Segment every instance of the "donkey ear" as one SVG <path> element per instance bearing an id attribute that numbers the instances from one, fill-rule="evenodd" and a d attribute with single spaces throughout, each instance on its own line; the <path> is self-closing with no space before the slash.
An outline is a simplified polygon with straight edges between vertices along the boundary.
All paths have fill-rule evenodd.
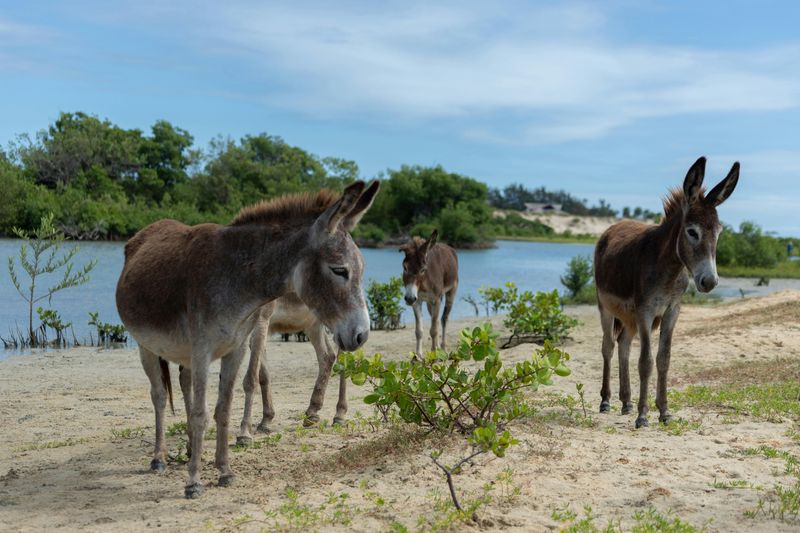
<path id="1" fill-rule="evenodd" d="M 706 157 L 700 157 L 690 168 L 685 178 L 683 186 L 684 195 L 688 203 L 691 204 L 695 202 L 698 198 L 703 181 L 705 172 L 706 161 Z"/>
<path id="2" fill-rule="evenodd" d="M 427 241 L 428 250 L 429 249 L 435 245 L 438 239 L 438 229 L 434 229 L 431 234 Z"/>
<path id="3" fill-rule="evenodd" d="M 357 181 L 346 187 L 341 198 L 318 217 L 314 225 L 317 230 L 323 230 L 329 233 L 334 233 L 343 219 L 352 211 L 364 189 L 365 185 L 363 181 Z"/>
<path id="4" fill-rule="evenodd" d="M 731 194 L 735 188 L 738 182 L 740 166 L 738 161 L 733 164 L 733 166 L 725 179 L 724 179 L 718 184 L 706 195 L 705 200 L 706 203 L 715 207 L 723 203 Z"/>
<path id="5" fill-rule="evenodd" d="M 361 194 L 358 198 L 354 206 L 344 219 L 342 223 L 342 228 L 348 232 L 352 231 L 366 212 L 371 206 L 375 198 L 380 187 L 380 181 L 374 180 Z"/>

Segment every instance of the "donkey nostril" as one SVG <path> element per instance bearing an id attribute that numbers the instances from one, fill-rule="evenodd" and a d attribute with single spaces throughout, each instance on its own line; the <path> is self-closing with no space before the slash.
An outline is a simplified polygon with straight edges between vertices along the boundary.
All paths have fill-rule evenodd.
<path id="1" fill-rule="evenodd" d="M 368 333 L 364 332 L 357 334 L 356 339 L 357 345 L 361 346 L 362 345 L 366 342 L 368 335 Z"/>

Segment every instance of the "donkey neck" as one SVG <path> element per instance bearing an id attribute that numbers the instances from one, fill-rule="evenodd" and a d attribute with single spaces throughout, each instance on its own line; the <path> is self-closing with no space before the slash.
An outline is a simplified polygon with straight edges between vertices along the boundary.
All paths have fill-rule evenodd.
<path id="1" fill-rule="evenodd" d="M 678 278 L 685 270 L 685 266 L 679 254 L 678 245 L 683 229 L 683 219 L 678 213 L 666 219 L 656 230 L 659 249 L 658 258 L 659 268 L 664 272 L 664 276 L 671 282 Z"/>
<path id="2" fill-rule="evenodd" d="M 240 226 L 230 226 L 225 229 L 225 241 L 237 264 L 231 266 L 234 271 L 226 274 L 236 278 L 234 282 L 240 290 L 249 295 L 257 306 L 280 297 L 292 291 L 291 280 L 295 268 L 307 252 L 310 228 L 304 228 L 287 235 L 276 236 L 275 232 L 268 226 L 253 224 Z"/>

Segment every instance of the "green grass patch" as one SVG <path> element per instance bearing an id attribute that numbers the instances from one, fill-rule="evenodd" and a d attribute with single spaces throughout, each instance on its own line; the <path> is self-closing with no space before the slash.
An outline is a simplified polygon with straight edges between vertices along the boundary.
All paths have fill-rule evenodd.
<path id="1" fill-rule="evenodd" d="M 20 452 L 32 451 L 74 446 L 88 442 L 89 438 L 68 438 L 68 439 L 57 441 L 51 441 L 26 445 L 16 448 L 15 451 Z"/>
<path id="2" fill-rule="evenodd" d="M 755 508 L 745 511 L 745 516 L 755 519 L 762 516 L 788 523 L 800 523 L 800 471 L 798 458 L 791 453 L 768 446 L 760 446 L 756 448 L 748 448 L 743 450 L 743 454 L 749 456 L 762 456 L 768 458 L 779 458 L 784 460 L 785 464 L 784 472 L 794 477 L 794 484 L 787 486 L 778 484 L 768 491 L 763 492 Z"/>
<path id="3" fill-rule="evenodd" d="M 657 427 L 659 431 L 666 433 L 673 436 L 682 436 L 691 431 L 698 431 L 702 426 L 699 421 L 691 421 L 681 418 L 674 417 L 668 424 L 663 424 L 659 423 Z"/>
<path id="4" fill-rule="evenodd" d="M 785 417 L 795 420 L 800 420 L 800 383 L 793 381 L 776 383 L 741 385 L 698 386 L 691 385 L 682 390 L 669 391 L 669 402 L 671 407 L 678 409 L 689 407 L 704 410 L 717 411 L 738 416 L 745 415 L 768 421 L 779 422 Z"/>
<path id="5" fill-rule="evenodd" d="M 708 523 L 698 527 L 679 518 L 670 511 L 665 515 L 653 508 L 643 511 L 637 511 L 633 516 L 634 523 L 630 530 L 635 533 L 693 533 L 707 531 Z M 600 526 L 595 523 L 596 518 L 590 505 L 585 505 L 583 515 L 580 517 L 567 506 L 563 509 L 554 510 L 551 514 L 551 519 L 566 525 L 561 529 L 561 533 L 620 533 L 624 532 L 619 519 L 613 519 L 604 526 Z"/>

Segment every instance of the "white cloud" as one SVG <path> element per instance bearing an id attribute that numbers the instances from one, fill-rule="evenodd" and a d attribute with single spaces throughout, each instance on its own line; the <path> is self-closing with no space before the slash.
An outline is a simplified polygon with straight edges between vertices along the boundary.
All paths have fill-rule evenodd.
<path id="1" fill-rule="evenodd" d="M 476 127 L 467 128 L 466 136 L 508 142 L 537 144 L 600 137 L 614 129 L 641 119 L 687 113 L 768 111 L 794 108 L 800 106 L 800 67 L 800 48 L 791 46 L 749 51 L 721 51 L 614 43 L 606 32 L 606 17 L 595 5 L 580 4 L 534 9 L 519 4 L 499 3 L 451 4 L 433 6 L 398 4 L 343 7 L 339 5 L 307 7 L 248 3 L 226 8 L 209 32 L 216 41 L 246 54 L 265 70 L 275 71 L 285 89 L 262 88 L 272 102 L 317 115 L 374 113 L 392 120 L 422 120 L 488 116 L 495 113 L 512 113 L 519 123 L 512 132 Z"/>

